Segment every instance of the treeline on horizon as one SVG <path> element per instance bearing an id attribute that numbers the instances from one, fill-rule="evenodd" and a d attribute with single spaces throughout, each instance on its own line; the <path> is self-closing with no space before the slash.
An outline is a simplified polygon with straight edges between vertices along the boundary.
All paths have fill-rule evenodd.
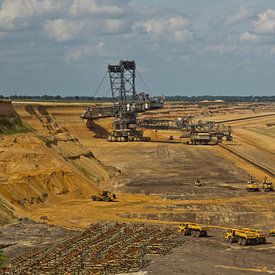
<path id="1" fill-rule="evenodd" d="M 208 95 L 200 96 L 183 96 L 178 95 L 174 96 L 165 96 L 166 101 L 184 101 L 188 102 L 203 101 L 207 100 L 209 101 L 222 100 L 226 102 L 275 102 L 275 96 L 212 96 Z M 40 101 L 77 101 L 81 102 L 90 101 L 101 101 L 110 102 L 114 100 L 110 97 L 101 97 L 79 96 L 59 96 L 61 95 L 53 96 L 48 95 L 36 96 L 14 95 L 8 97 L 6 96 L 0 95 L 0 99 L 20 100 L 25 101 L 23 100 Z"/>

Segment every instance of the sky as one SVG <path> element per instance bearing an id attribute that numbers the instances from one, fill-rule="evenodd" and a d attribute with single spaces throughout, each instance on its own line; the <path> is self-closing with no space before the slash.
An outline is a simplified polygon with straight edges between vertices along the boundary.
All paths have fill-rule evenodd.
<path id="1" fill-rule="evenodd" d="M 109 63 L 116 64 L 122 59 L 136 61 L 138 71 L 146 82 L 147 86 L 138 78 L 137 89 L 147 91 L 154 95 L 275 95 L 275 0 L 151 0 L 0 0 L 0 95 L 57 95 L 68 96 L 79 95 L 94 96 L 98 86 L 107 69 Z M 98 96 L 108 96 L 109 87 L 107 78 L 98 92 Z"/>

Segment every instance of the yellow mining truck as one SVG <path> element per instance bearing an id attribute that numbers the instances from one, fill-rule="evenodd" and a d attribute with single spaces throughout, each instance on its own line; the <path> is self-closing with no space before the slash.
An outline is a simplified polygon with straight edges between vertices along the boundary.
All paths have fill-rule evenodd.
<path id="1" fill-rule="evenodd" d="M 263 188 L 264 192 L 270 192 L 274 191 L 273 184 L 272 182 L 268 181 L 267 177 L 265 176 L 263 183 Z"/>
<path id="2" fill-rule="evenodd" d="M 179 233 L 183 233 L 186 236 L 190 235 L 194 237 L 207 237 L 207 232 L 209 229 L 209 227 L 206 227 L 195 223 L 185 222 L 178 227 L 178 231 Z"/>
<path id="3" fill-rule="evenodd" d="M 256 230 L 248 228 L 242 228 L 242 230 L 246 232 L 250 232 L 255 234 L 257 238 L 257 240 L 255 244 L 266 244 L 266 237 L 270 236 L 269 235 L 269 234 L 270 233 L 259 230 Z"/>
<path id="4" fill-rule="evenodd" d="M 257 183 L 255 181 L 252 175 L 249 175 L 249 180 L 247 181 L 246 190 L 250 192 L 257 192 L 259 191 L 259 187 Z"/>
<path id="5" fill-rule="evenodd" d="M 260 244 L 259 239 L 258 237 L 262 238 L 263 236 L 263 239 L 261 239 L 261 243 L 266 243 L 266 240 L 264 236 L 259 233 L 256 233 L 251 230 L 247 231 L 248 230 L 238 229 L 228 229 L 225 235 L 225 239 L 226 239 L 231 243 L 238 243 L 243 246 L 249 245 L 253 245 Z"/>
<path id="6" fill-rule="evenodd" d="M 101 194 L 97 195 L 92 195 L 91 198 L 93 201 L 99 201 L 112 202 L 116 199 L 116 195 L 109 191 L 103 191 Z"/>

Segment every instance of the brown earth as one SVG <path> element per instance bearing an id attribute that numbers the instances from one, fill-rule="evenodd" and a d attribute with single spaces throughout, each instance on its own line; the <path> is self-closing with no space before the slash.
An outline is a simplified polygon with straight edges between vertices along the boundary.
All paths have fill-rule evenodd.
<path id="1" fill-rule="evenodd" d="M 56 224 L 84 227 L 95 220 L 106 220 L 110 218 L 116 220 L 130 220 L 134 219 L 149 220 L 151 215 L 153 221 L 165 222 L 166 220 L 173 221 L 176 215 L 165 210 L 174 205 L 175 198 L 179 202 L 190 200 L 190 204 L 195 200 L 204 202 L 207 200 L 206 210 L 202 211 L 204 219 L 191 215 L 192 220 L 211 222 L 215 224 L 223 223 L 228 219 L 227 225 L 236 225 L 240 224 L 259 225 L 268 217 L 272 217 L 274 209 L 272 205 L 273 194 L 265 194 L 267 209 L 265 213 L 242 214 L 250 211 L 251 204 L 239 206 L 228 204 L 226 199 L 231 197 L 242 198 L 249 202 L 253 198 L 253 206 L 257 207 L 264 204 L 260 194 L 255 195 L 245 192 L 245 185 L 249 172 L 261 181 L 266 174 L 218 146 L 200 146 L 194 147 L 183 144 L 177 144 L 181 132 L 171 131 L 156 131 L 147 130 L 145 134 L 151 136 L 154 141 L 168 141 L 170 136 L 174 135 L 175 143 L 108 143 L 103 137 L 111 131 L 112 123 L 112 118 L 101 119 L 94 122 L 94 130 L 90 131 L 80 117 L 83 105 L 72 104 L 45 104 L 17 103 L 14 108 L 26 122 L 41 133 L 58 136 L 60 132 L 77 138 L 78 142 L 93 152 L 94 156 L 108 167 L 113 166 L 121 170 L 121 175 L 115 185 L 116 192 L 122 193 L 119 197 L 119 202 L 110 204 L 110 211 L 105 211 L 106 206 L 96 203 L 88 203 L 88 199 L 91 192 L 81 201 L 82 197 L 73 198 L 67 196 L 68 201 L 62 202 L 59 215 L 56 211 L 57 203 L 55 207 L 44 205 L 35 210 L 31 209 L 29 217 L 34 217 L 38 220 L 40 215 L 46 215 Z M 274 116 L 236 122 L 232 123 L 235 139 L 231 144 L 238 151 L 271 168 L 274 163 L 273 138 L 269 136 L 250 131 L 248 135 L 243 136 L 244 142 L 240 140 L 247 125 L 251 125 L 255 127 L 265 127 L 274 121 Z M 275 108 L 274 104 L 248 104 L 200 103 L 198 104 L 176 104 L 177 115 L 187 111 L 192 113 L 198 113 L 197 119 L 210 119 L 209 114 L 205 114 L 205 109 L 211 110 L 211 116 L 218 120 L 227 120 L 241 117 L 254 116 L 270 113 Z M 59 141 L 60 145 L 54 147 L 55 151 L 65 154 L 71 151 L 72 145 L 66 146 L 63 141 Z M 164 112 L 170 112 L 175 110 L 174 105 L 168 103 L 165 109 L 150 112 L 159 116 Z M 221 210 L 217 211 L 213 208 L 219 208 L 221 203 L 218 199 L 225 200 L 222 207 L 228 208 L 229 218 L 222 217 Z M 197 176 L 201 176 L 203 183 L 203 188 L 199 189 L 192 186 Z M 264 228 L 275 227 L 274 219 L 268 218 Z M 151 211 L 157 200 L 161 206 L 157 210 Z M 79 208 L 83 209 L 81 216 L 77 222 L 76 216 Z M 226 109 L 227 114 L 221 117 L 222 107 Z M 78 163 L 79 167 L 83 167 L 84 162 Z M 149 194 L 158 196 L 156 200 L 151 196 Z M 167 213 L 158 215 L 158 211 Z M 67 204 L 69 212 L 65 213 Z M 258 218 L 250 220 L 253 215 Z M 76 211 L 74 215 L 73 205 Z M 50 217 L 54 212 L 54 217 Z"/>
<path id="2" fill-rule="evenodd" d="M 107 186 L 111 187 L 112 183 L 110 175 L 114 173 L 115 169 L 108 168 L 99 161 L 95 159 L 91 151 L 81 144 L 77 138 L 69 134 L 67 130 L 56 123 L 51 117 L 46 114 L 42 115 L 44 109 L 37 107 L 37 110 L 31 106 L 26 112 L 29 114 L 28 120 L 22 117 L 24 122 L 34 129 L 34 132 L 25 134 L 13 134 L 0 136 L 0 154 L 1 204 L 4 204 L 0 211 L 1 223 L 12 220 L 16 215 L 22 216 L 31 209 L 44 205 L 50 205 L 61 202 L 65 199 L 80 198 L 87 198 L 91 193 L 98 192 L 102 188 Z"/>
<path id="3" fill-rule="evenodd" d="M 12 102 L 7 100 L 0 100 L 0 116 L 10 116 L 14 114 L 14 110 L 12 104 Z"/>
<path id="4" fill-rule="evenodd" d="M 0 173 L 7 180 L 1 193 L 2 197 L 16 213 L 40 221 L 41 216 L 47 216 L 45 223 L 76 229 L 89 227 L 90 223 L 111 221 L 126 222 L 142 222 L 175 226 L 180 222 L 188 220 L 213 225 L 232 227 L 248 226 L 267 230 L 275 228 L 274 193 L 249 193 L 244 189 L 249 173 L 253 174 L 259 182 L 263 180 L 264 172 L 220 147 L 214 146 L 190 146 L 179 143 L 180 132 L 172 131 L 148 131 L 144 133 L 157 142 L 143 143 L 109 143 L 103 138 L 111 131 L 112 119 L 108 118 L 95 121 L 93 132 L 88 130 L 80 116 L 84 104 L 54 104 L 14 103 L 15 109 L 25 123 L 36 129 L 37 133 L 2 137 L 3 141 L 0 146 L 0 160 L 5 167 Z M 270 244 L 262 248 L 248 248 L 242 251 L 223 244 L 222 235 L 224 231 L 214 232 L 215 236 L 202 242 L 197 239 L 193 246 L 190 240 L 186 241 L 186 246 L 177 249 L 170 257 L 154 259 L 154 263 L 146 270 L 153 274 L 180 274 L 184 272 L 188 274 L 234 274 L 275 273 L 270 264 L 271 255 L 274 251 L 274 245 Z M 233 128 L 235 140 L 227 146 L 274 170 L 274 116 L 229 123 Z M 197 119 L 209 119 L 226 120 L 259 115 L 275 113 L 275 107 L 273 103 L 242 104 L 204 103 L 195 104 L 183 103 L 172 104 L 168 103 L 164 109 L 144 113 L 142 117 L 174 118 L 187 114 L 195 114 Z M 114 188 L 118 195 L 118 201 L 108 204 L 90 201 L 89 196 L 98 191 L 97 187 L 102 188 Z M 193 261 L 194 257 L 203 258 L 207 253 L 211 256 L 201 267 Z M 49 194 L 46 201 L 32 204 L 28 199 L 39 200 L 45 191 Z M 197 176 L 201 176 L 203 187 L 194 188 L 194 181 Z M 241 253 L 247 260 L 238 261 L 235 253 Z M 22 205 L 17 201 L 28 196 L 27 205 Z M 174 138 L 174 143 L 166 143 L 172 134 Z M 226 250 L 226 259 L 219 257 Z M 248 260 L 252 258 L 257 255 L 253 264 Z M 52 182 L 54 187 L 46 188 L 47 182 L 50 187 Z M 274 177 L 269 176 L 274 183 Z M 115 173 L 116 177 L 109 177 Z"/>

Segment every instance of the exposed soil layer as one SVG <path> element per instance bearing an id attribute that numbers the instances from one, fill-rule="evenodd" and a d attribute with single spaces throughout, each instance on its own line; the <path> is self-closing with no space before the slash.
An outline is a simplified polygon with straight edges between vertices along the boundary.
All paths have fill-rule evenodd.
<path id="1" fill-rule="evenodd" d="M 52 225 L 48 225 L 44 223 L 38 223 L 28 219 L 24 218 L 19 221 L 15 224 L 7 225 L 1 228 L 2 236 L 1 234 L 0 243 L 8 248 L 5 249 L 5 255 L 12 259 L 19 255 L 23 253 L 27 253 L 35 247 L 39 247 L 43 249 L 47 249 L 53 245 L 53 241 L 56 242 L 63 240 L 75 234 L 75 231 Z"/>
<path id="2" fill-rule="evenodd" d="M 15 216 L 24 216 L 30 209 L 59 202 L 65 199 L 72 198 L 87 198 L 90 193 L 99 192 L 100 188 L 112 187 L 112 182 L 111 175 L 116 171 L 107 167 L 95 158 L 90 150 L 81 144 L 77 138 L 69 133 L 66 129 L 57 123 L 47 112 L 45 108 L 38 105 L 35 109 L 33 106 L 25 106 L 30 119 L 23 121 L 35 130 L 31 133 L 12 134 L 0 136 L 0 183 L 1 187 L 0 192 L 0 225 L 13 220 Z"/>
<path id="3" fill-rule="evenodd" d="M 248 173 L 254 174 L 258 182 L 263 181 L 264 172 L 220 147 L 210 146 L 190 146 L 178 143 L 181 132 L 146 131 L 145 134 L 151 136 L 153 140 L 163 142 L 137 143 L 108 143 L 104 138 L 111 129 L 112 119 L 108 118 L 96 121 L 93 130 L 88 130 L 80 116 L 83 105 L 40 104 L 26 103 L 28 104 L 16 104 L 16 110 L 24 121 L 39 132 L 39 138 L 32 135 L 5 137 L 6 147 L 0 148 L 1 154 L 12 161 L 2 163 L 5 168 L 2 172 L 4 191 L 2 195 L 6 203 L 18 213 L 38 221 L 45 217 L 44 223 L 76 229 L 87 229 L 91 223 L 116 221 L 123 222 L 168 225 L 175 231 L 177 225 L 183 221 L 190 221 L 227 227 L 249 227 L 268 230 L 275 228 L 275 193 L 262 192 L 250 193 L 245 190 Z M 267 245 L 251 247 L 241 247 L 236 244 L 227 244 L 223 238 L 224 230 L 220 231 L 211 230 L 212 237 L 196 239 L 187 238 L 183 246 L 174 250 L 172 254 L 164 257 L 153 257 L 153 263 L 143 271 L 154 274 L 234 274 L 275 273 L 271 259 L 274 252 L 273 238 L 269 238 Z M 273 134 L 274 116 L 269 117 L 232 122 L 235 140 L 227 145 L 274 170 L 274 138 Z M 226 120 L 271 113 L 275 111 L 273 103 L 240 104 L 210 103 L 172 103 L 168 103 L 164 109 L 142 114 L 143 117 L 174 118 L 187 114 L 195 114 L 197 119 L 209 119 Z M 99 191 L 96 186 L 110 188 L 114 183 L 118 200 L 110 203 L 93 202 L 88 198 Z M 49 181 L 56 177 L 55 186 L 44 203 L 30 203 L 40 201 L 44 191 L 45 178 L 37 177 L 36 172 L 43 175 L 49 175 Z M 27 207 L 15 201 L 20 194 L 29 195 L 28 189 L 19 189 L 27 184 L 23 181 L 29 172 L 30 194 L 37 192 L 40 196 L 27 198 Z M 202 187 L 195 187 L 193 183 L 199 175 L 202 180 Z M 60 177 L 54 173 L 64 170 L 70 174 Z M 168 143 L 170 134 L 175 137 L 175 143 Z M 103 240 L 107 242 L 112 240 L 108 233 Z M 115 172 L 117 176 L 110 181 L 110 174 Z M 18 154 L 20 158 L 12 164 Z M 110 169 L 110 165 L 120 170 Z M 46 168 L 51 172 L 45 173 Z M 274 182 L 274 178 L 268 177 Z M 10 188 L 14 185 L 14 191 Z"/>
<path id="4" fill-rule="evenodd" d="M 264 274 L 271 274 L 275 272 L 273 261 L 275 247 L 270 237 L 266 245 L 251 246 L 243 247 L 236 244 L 227 243 L 223 236 L 223 230 L 211 229 L 207 238 L 186 237 L 176 234 L 174 227 L 160 226 L 153 226 L 142 224 L 116 224 L 112 223 L 92 225 L 88 230 L 77 232 L 43 224 L 35 223 L 25 219 L 18 224 L 4 227 L 5 244 L 12 245 L 6 249 L 6 255 L 12 256 L 6 267 L 0 271 L 4 274 L 20 274 L 49 272 L 53 274 L 80 272 L 91 272 L 92 274 L 132 272 L 143 270 L 142 274 L 253 274 L 257 273 Z M 10 243 L 16 240 L 16 244 Z"/>
<path id="5" fill-rule="evenodd" d="M 0 270 L 2 274 L 41 274 L 45 273 L 56 274 L 81 274 L 81 272 L 95 274 L 114 274 L 137 271 L 147 266 L 150 262 L 144 259 L 144 255 L 165 255 L 172 249 L 180 245 L 184 242 L 173 230 L 154 226 L 146 226 L 141 224 L 133 225 L 107 223 L 109 224 L 95 224 L 83 232 L 77 233 L 63 241 L 56 242 L 53 246 L 46 248 L 38 247 L 12 259 L 9 266 Z"/>
<path id="6" fill-rule="evenodd" d="M 178 195 L 179 198 L 188 196 L 201 195 L 211 198 L 219 195 L 223 196 L 227 196 L 232 193 L 232 189 L 237 194 L 242 191 L 247 179 L 247 173 L 234 165 L 234 163 L 221 157 L 214 146 L 199 146 L 195 147 L 182 144 L 144 143 L 137 144 L 131 143 L 119 144 L 109 143 L 108 148 L 112 154 L 104 154 L 107 145 L 104 143 L 99 143 L 91 150 L 106 164 L 116 163 L 116 167 L 120 169 L 122 173 L 119 186 L 117 186 L 117 191 L 136 193 L 151 194 Z M 203 188 L 198 188 L 193 185 L 197 177 L 201 177 Z"/>
<path id="7" fill-rule="evenodd" d="M 27 127 L 23 124 L 21 119 L 14 109 L 11 101 L 4 100 L 0 100 L 0 136 L 5 134 L 11 134 L 23 132 L 24 133 L 32 131 L 33 130 Z"/>
<path id="8" fill-rule="evenodd" d="M 153 262 L 146 270 L 148 274 L 213 274 L 217 275 L 224 274 L 229 275 L 242 274 L 246 275 L 265 274 L 274 274 L 275 272 L 273 261 L 275 251 L 274 240 L 271 238 L 269 243 L 265 245 L 249 247 L 242 247 L 237 244 L 230 244 L 225 241 L 220 232 L 212 230 L 209 238 L 199 238 L 185 237 L 185 243 L 180 247 L 174 249 L 172 254 L 167 255 L 163 257 L 152 257 Z"/>
<path id="9" fill-rule="evenodd" d="M 258 225 L 269 216 L 266 227 L 273 226 L 273 194 L 252 194 L 246 192 L 245 186 L 249 173 L 253 174 L 258 180 L 262 180 L 265 173 L 244 162 L 228 152 L 216 146 L 190 146 L 182 144 L 153 143 L 108 143 L 103 137 L 111 130 L 112 122 L 111 118 L 97 120 L 92 130 L 88 129 L 80 116 L 83 106 L 79 104 L 64 104 L 46 103 L 40 104 L 27 103 L 25 104 L 15 104 L 15 108 L 24 120 L 40 132 L 57 136 L 65 136 L 76 137 L 77 142 L 83 144 L 98 159 L 104 163 L 106 167 L 114 166 L 121 171 L 121 175 L 117 179 L 115 187 L 119 198 L 120 215 L 116 212 L 115 207 L 110 206 L 111 211 L 104 212 L 96 203 L 86 208 L 87 200 L 80 198 L 76 200 L 68 197 L 59 205 L 56 200 L 55 205 L 47 205 L 30 210 L 29 216 L 38 219 L 41 214 L 49 215 L 53 223 L 76 227 L 84 227 L 93 221 L 110 219 L 119 220 L 151 220 L 159 222 L 172 221 L 177 221 L 188 218 L 193 221 L 218 222 L 235 225 L 248 223 Z M 227 120 L 251 116 L 252 117 L 264 114 L 270 114 L 274 109 L 274 103 L 259 103 L 226 104 L 221 102 L 211 103 L 204 102 L 195 104 L 181 103 L 168 103 L 163 110 L 158 110 L 142 114 L 142 116 L 150 116 L 165 117 L 164 112 L 168 112 L 171 118 L 189 113 L 198 116 L 194 119 L 208 119 Z M 233 122 L 235 139 L 231 146 L 250 157 L 272 168 L 273 149 L 272 140 L 268 140 L 270 136 L 257 133 L 258 137 L 252 134 L 242 137 L 247 143 L 240 143 L 243 125 L 272 127 L 274 116 Z M 174 200 L 205 201 L 204 211 L 195 207 L 190 214 L 186 208 L 184 214 L 172 213 L 163 213 L 165 208 L 174 205 Z M 71 152 L 74 145 L 68 144 L 66 138 L 50 143 L 53 148 L 75 166 L 78 159 Z M 175 135 L 176 142 L 180 132 L 155 131 L 145 131 L 155 140 L 168 141 L 170 135 Z M 262 196 L 266 197 L 265 208 L 265 214 L 255 209 L 263 204 Z M 80 207 L 85 214 L 79 217 L 80 222 L 76 221 L 75 211 Z M 199 176 L 202 180 L 202 188 L 194 187 L 194 181 Z M 222 208 L 213 207 L 219 199 L 225 199 Z M 236 198 L 236 205 L 227 202 L 226 198 Z M 154 205 L 157 200 L 163 205 L 155 210 Z M 244 198 L 246 202 L 237 202 L 238 198 Z M 78 165 L 81 170 L 85 166 L 83 162 Z M 94 192 L 86 192 L 87 199 Z M 142 200 L 136 194 L 145 194 Z M 158 195 L 159 199 L 154 198 L 152 194 Z M 211 112 L 204 112 L 207 108 Z M 264 152 L 261 157 L 259 151 Z M 125 192 L 133 195 L 124 195 Z M 90 169 L 86 169 L 88 175 Z M 251 200 L 253 204 L 247 202 Z M 252 206 L 256 208 L 251 210 Z"/>

